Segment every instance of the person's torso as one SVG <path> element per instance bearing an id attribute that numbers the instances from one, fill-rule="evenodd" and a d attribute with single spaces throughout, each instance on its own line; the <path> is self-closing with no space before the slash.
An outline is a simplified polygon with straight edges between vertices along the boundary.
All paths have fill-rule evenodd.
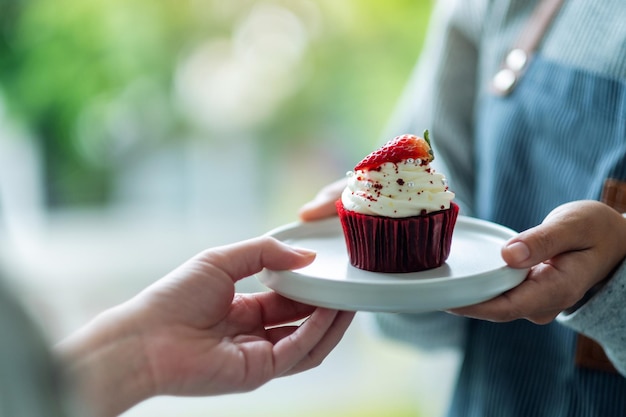
<path id="1" fill-rule="evenodd" d="M 524 23 L 515 17 L 515 9 L 532 8 L 536 2 L 521 1 L 510 1 L 510 8 L 505 10 L 495 0 L 491 5 L 482 37 L 481 94 L 477 103 L 475 163 L 476 177 L 474 206 L 476 215 L 520 231 L 539 224 L 551 210 L 566 202 L 584 199 L 599 199 L 605 178 L 626 179 L 626 2 L 610 0 L 606 2 L 566 0 L 543 45 L 510 95 L 502 97 L 486 93 L 486 87 L 506 49 L 501 39 L 513 39 L 511 28 L 519 30 Z M 555 322 L 546 326 L 540 326 L 522 320 L 505 324 L 473 321 L 463 366 L 450 415 L 477 416 L 622 417 L 626 415 L 626 378 L 619 375 L 581 369 L 574 366 L 575 333 Z"/>

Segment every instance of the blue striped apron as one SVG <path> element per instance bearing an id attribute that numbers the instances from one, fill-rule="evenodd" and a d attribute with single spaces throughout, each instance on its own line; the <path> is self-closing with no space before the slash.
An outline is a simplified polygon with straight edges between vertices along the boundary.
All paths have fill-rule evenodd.
<path id="1" fill-rule="evenodd" d="M 514 91 L 507 97 L 485 96 L 480 100 L 476 130 L 477 146 L 475 152 L 477 171 L 476 213 L 479 217 L 503 224 L 517 230 L 524 230 L 540 223 L 551 210 L 566 202 L 583 199 L 599 199 L 604 180 L 609 177 L 626 180 L 626 82 L 607 78 L 549 61 L 537 55 Z M 626 417 L 626 378 L 616 374 L 579 368 L 574 365 L 576 333 L 556 322 L 541 327 L 522 319 L 509 323 L 499 324 L 482 321 L 472 321 L 457 388 L 450 409 L 450 416 L 485 417 Z"/>

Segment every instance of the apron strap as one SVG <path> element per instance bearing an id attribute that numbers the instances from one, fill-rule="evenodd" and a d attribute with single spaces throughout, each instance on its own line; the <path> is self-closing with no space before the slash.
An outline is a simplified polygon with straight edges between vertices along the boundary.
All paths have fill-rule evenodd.
<path id="1" fill-rule="evenodd" d="M 523 30 L 516 44 L 507 54 L 501 68 L 492 79 L 491 89 L 494 94 L 502 96 L 506 96 L 512 91 L 522 75 L 532 55 L 540 43 L 545 33 L 562 5 L 563 0 L 540 0 Z"/>

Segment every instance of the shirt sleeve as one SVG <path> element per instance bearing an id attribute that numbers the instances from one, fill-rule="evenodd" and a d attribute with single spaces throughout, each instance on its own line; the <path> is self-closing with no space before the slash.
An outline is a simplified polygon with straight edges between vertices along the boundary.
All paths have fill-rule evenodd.
<path id="1" fill-rule="evenodd" d="M 443 349 L 462 350 L 465 344 L 469 319 L 442 312 L 431 312 L 420 314 L 404 314 L 378 313 L 372 316 L 373 327 L 382 336 L 400 341 L 427 352 Z"/>
<path id="2" fill-rule="evenodd" d="M 607 355 L 615 367 L 622 375 L 626 376 L 626 310 L 624 306 L 626 302 L 626 261 L 623 261 L 610 279 L 585 303 L 573 312 L 569 313 L 562 313 L 556 318 L 562 324 L 597 341 L 604 348 Z"/>
<path id="3" fill-rule="evenodd" d="M 427 128 L 430 132 L 435 154 L 434 167 L 448 178 L 450 189 L 456 194 L 455 201 L 461 208 L 461 214 L 472 215 L 472 198 L 474 186 L 474 174 L 472 153 L 473 145 L 473 122 L 478 58 L 477 45 L 486 1 L 439 0 L 434 7 L 424 49 L 388 127 L 386 137 L 391 137 L 406 133 L 420 133 Z M 441 312 L 422 314 L 375 314 L 373 322 L 383 335 L 409 343 L 423 350 L 431 350 L 443 348 L 460 348 L 464 345 L 469 319 Z"/>
<path id="4" fill-rule="evenodd" d="M 87 412 L 82 409 L 78 398 L 71 390 L 71 383 L 65 376 L 61 366 L 52 355 L 42 332 L 5 282 L 0 279 L 0 327 L 3 339 L 0 345 L 0 416 L 23 417 L 37 416 L 56 417 L 85 416 Z"/>
<path id="5" fill-rule="evenodd" d="M 448 178 L 450 188 L 456 195 L 455 201 L 461 208 L 462 215 L 472 215 L 474 180 L 473 156 L 474 106 L 476 101 L 478 54 L 478 46 L 486 1 L 440 0 L 434 6 L 424 47 L 419 60 L 389 124 L 385 137 L 392 137 L 406 133 L 420 133 L 427 128 L 430 132 L 435 154 L 434 167 Z"/>

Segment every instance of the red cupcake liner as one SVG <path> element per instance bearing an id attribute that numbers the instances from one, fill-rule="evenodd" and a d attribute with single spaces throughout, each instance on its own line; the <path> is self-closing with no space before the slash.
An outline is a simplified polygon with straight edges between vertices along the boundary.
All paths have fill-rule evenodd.
<path id="1" fill-rule="evenodd" d="M 403 218 L 392 218 L 366 215 L 346 210 L 339 199 L 336 204 L 343 230 L 347 247 L 350 263 L 357 268 L 374 272 L 399 273 L 416 272 L 441 266 L 449 256 L 453 232 L 459 210 L 459 206 L 452 202 L 449 209 L 418 216 Z"/>

